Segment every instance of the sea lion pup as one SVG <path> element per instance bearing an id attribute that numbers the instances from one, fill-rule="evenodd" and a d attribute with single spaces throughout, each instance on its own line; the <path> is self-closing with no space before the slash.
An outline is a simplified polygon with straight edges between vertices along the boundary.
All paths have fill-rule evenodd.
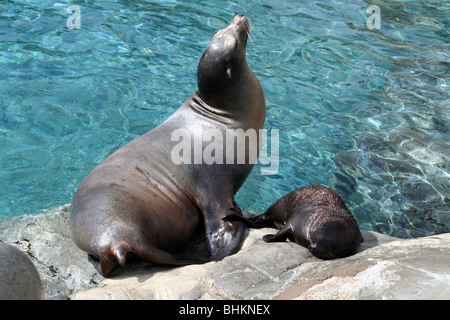
<path id="1" fill-rule="evenodd" d="M 87 252 L 91 261 L 103 275 L 109 274 L 114 268 L 125 265 L 129 255 L 151 263 L 169 265 L 181 265 L 204 262 L 204 259 L 177 255 L 200 230 L 205 230 L 208 249 L 213 259 L 219 260 L 238 251 L 244 238 L 245 225 L 240 221 L 227 221 L 222 219 L 230 213 L 229 207 L 237 208 L 233 197 L 244 182 L 255 163 L 228 163 L 225 151 L 225 141 L 215 140 L 215 155 L 216 161 L 221 147 L 224 158 L 212 163 L 197 159 L 196 149 L 200 140 L 201 152 L 211 143 L 204 137 L 213 132 L 216 136 L 225 137 L 229 129 L 256 130 L 262 129 L 265 118 L 265 101 L 263 92 L 258 80 L 246 62 L 246 46 L 249 30 L 249 21 L 245 16 L 237 15 L 226 29 L 218 31 L 203 54 L 199 63 L 197 74 L 199 90 L 186 100 L 180 108 L 162 124 L 120 148 L 101 163 L 86 177 L 74 195 L 70 215 L 70 227 L 74 241 L 83 250 Z M 181 137 L 189 142 L 188 149 L 178 149 Z M 192 138 L 194 142 L 191 150 Z"/>
<path id="2" fill-rule="evenodd" d="M 267 242 L 282 242 L 288 239 L 309 249 L 313 255 L 321 259 L 330 259 L 347 257 L 356 253 L 363 239 L 357 223 L 355 219 L 337 193 L 329 188 L 319 185 L 310 185 L 298 189 L 285 195 L 274 203 L 264 214 L 247 219 L 233 214 L 225 218 L 229 220 L 242 220 L 249 226 L 254 228 L 263 227 L 275 227 L 281 230 L 275 235 L 266 235 L 262 238 Z"/>

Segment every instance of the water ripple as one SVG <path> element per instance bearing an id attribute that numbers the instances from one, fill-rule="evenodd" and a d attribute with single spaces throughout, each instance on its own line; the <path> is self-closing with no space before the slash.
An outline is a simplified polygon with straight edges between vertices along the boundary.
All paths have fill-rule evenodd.
<path id="1" fill-rule="evenodd" d="M 406 237 L 450 231 L 449 142 L 449 18 L 450 5 L 446 1 L 414 2 L 376 0 L 371 2 L 381 7 L 381 30 L 369 30 L 365 25 L 369 3 L 362 1 L 298 1 L 294 0 L 198 1 L 94 1 L 81 3 L 82 29 L 69 31 L 66 26 L 68 2 L 41 1 L 37 2 L 11 1 L 0 3 L 0 183 L 4 192 L 0 202 L 0 216 L 30 213 L 69 202 L 82 179 L 111 152 L 164 121 L 188 97 L 196 90 L 196 70 L 199 58 L 214 33 L 228 23 L 236 13 L 247 14 L 253 23 L 248 48 L 248 61 L 263 86 L 267 104 L 266 128 L 280 129 L 280 167 L 277 175 L 260 176 L 261 163 L 257 165 L 236 198 L 243 208 L 261 212 L 285 193 L 308 184 L 325 184 L 339 191 L 363 228 Z"/>

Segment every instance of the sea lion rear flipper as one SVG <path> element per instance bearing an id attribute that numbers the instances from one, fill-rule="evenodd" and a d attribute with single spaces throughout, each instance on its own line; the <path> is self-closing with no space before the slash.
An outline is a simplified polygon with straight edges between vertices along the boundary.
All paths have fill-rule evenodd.
<path id="1" fill-rule="evenodd" d="M 103 256 L 99 258 L 91 254 L 88 254 L 88 260 L 102 276 L 106 276 L 105 277 L 118 267 L 118 264 L 113 260 L 108 259 Z"/>
<path id="2" fill-rule="evenodd" d="M 202 264 L 210 261 L 205 257 L 204 259 L 196 257 L 192 257 L 184 255 L 180 255 L 172 254 L 163 250 L 151 246 L 141 247 L 138 249 L 134 249 L 128 246 L 120 245 L 110 250 L 106 251 L 98 258 L 91 254 L 87 255 L 89 260 L 102 276 L 106 276 L 118 267 L 121 266 L 125 266 L 127 255 L 130 252 L 142 260 L 154 264 L 170 266 L 180 266 L 192 264 Z"/>
<path id="3" fill-rule="evenodd" d="M 208 262 L 209 260 L 205 258 L 205 259 L 198 258 L 185 255 L 179 255 L 170 253 L 152 246 L 148 246 L 137 250 L 133 250 L 134 254 L 143 260 L 154 264 L 170 266 L 181 266 L 193 264 L 202 264 Z"/>
<path id="4" fill-rule="evenodd" d="M 285 242 L 289 237 L 289 231 L 291 231 L 287 228 L 285 227 L 281 229 L 280 229 L 278 233 L 274 235 L 270 234 L 266 235 L 263 236 L 263 240 L 266 242 Z"/>
<path id="5" fill-rule="evenodd" d="M 125 266 L 127 254 L 131 249 L 129 245 L 125 243 L 122 243 L 110 249 L 106 248 L 103 249 L 99 257 L 92 254 L 88 254 L 88 259 L 91 263 L 98 271 L 101 275 L 106 276 L 119 266 Z"/>

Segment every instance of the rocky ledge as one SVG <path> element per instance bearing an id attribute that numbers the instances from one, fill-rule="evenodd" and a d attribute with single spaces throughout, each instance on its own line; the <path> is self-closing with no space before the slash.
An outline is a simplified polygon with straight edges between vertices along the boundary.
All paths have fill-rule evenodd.
<path id="1" fill-rule="evenodd" d="M 23 250 L 35 264 L 42 279 L 47 299 L 450 299 L 450 233 L 421 238 L 402 240 L 373 232 L 363 231 L 364 241 L 358 253 L 348 258 L 326 261 L 315 258 L 304 248 L 290 242 L 266 244 L 261 238 L 264 234 L 273 233 L 273 229 L 249 230 L 242 248 L 238 253 L 221 261 L 175 268 L 159 267 L 144 263 L 132 264 L 108 279 L 102 278 L 88 262 L 86 254 L 76 247 L 70 237 L 68 226 L 68 206 L 63 206 L 44 214 L 5 218 L 0 223 L 0 239 Z"/>

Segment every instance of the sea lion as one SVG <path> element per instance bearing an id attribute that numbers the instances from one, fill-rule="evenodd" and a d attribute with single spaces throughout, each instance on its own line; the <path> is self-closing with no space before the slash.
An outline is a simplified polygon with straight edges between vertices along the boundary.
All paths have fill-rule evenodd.
<path id="1" fill-rule="evenodd" d="M 31 260 L 20 250 L 0 240 L 0 300 L 40 300 L 45 299 L 45 295 L 42 283 L 39 274 Z"/>
<path id="2" fill-rule="evenodd" d="M 246 62 L 246 45 L 250 27 L 248 18 L 238 14 L 226 29 L 218 31 L 201 57 L 197 70 L 198 91 L 188 98 L 174 114 L 157 127 L 120 148 L 101 163 L 85 178 L 74 195 L 70 215 L 70 227 L 74 241 L 80 248 L 88 253 L 91 261 L 103 275 L 108 275 L 115 267 L 124 265 L 128 254 L 149 262 L 168 265 L 179 265 L 204 262 L 200 260 L 174 254 L 182 249 L 199 229 L 204 227 L 208 249 L 213 259 L 219 260 L 239 250 L 244 236 L 245 226 L 241 221 L 228 221 L 222 219 L 231 212 L 230 208 L 238 209 L 234 197 L 255 164 L 248 162 L 241 164 L 229 163 L 223 151 L 223 161 L 208 163 L 203 159 L 199 164 L 195 148 L 182 151 L 189 154 L 187 162 L 174 163 L 173 156 L 180 137 L 173 135 L 176 130 L 193 139 L 195 144 L 205 149 L 209 142 L 204 136 L 213 131 L 225 136 L 228 129 L 257 130 L 262 129 L 265 118 L 265 99 L 260 83 Z M 222 140 L 219 145 L 225 149 L 225 139 Z"/>
<path id="3" fill-rule="evenodd" d="M 282 242 L 288 239 L 309 249 L 314 256 L 323 259 L 330 259 L 346 257 L 356 253 L 363 239 L 357 223 L 355 219 L 337 193 L 329 188 L 319 185 L 309 185 L 289 193 L 278 200 L 262 215 L 246 219 L 239 215 L 232 214 L 224 219 L 231 221 L 236 220 L 244 221 L 249 227 L 275 227 L 281 230 L 275 235 L 266 235 L 262 238 L 267 242 Z"/>

